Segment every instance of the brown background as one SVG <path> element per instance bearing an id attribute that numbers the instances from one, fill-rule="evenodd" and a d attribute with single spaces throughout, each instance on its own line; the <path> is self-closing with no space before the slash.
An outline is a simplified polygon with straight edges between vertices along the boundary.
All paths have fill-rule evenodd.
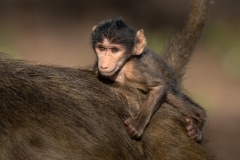
<path id="1" fill-rule="evenodd" d="M 5 52 L 16 58 L 26 59 L 37 63 L 76 67 L 90 66 L 94 61 L 94 56 L 90 44 L 90 35 L 92 26 L 104 19 L 118 16 L 122 16 L 126 22 L 136 29 L 144 29 L 148 39 L 148 46 L 159 53 L 169 37 L 182 27 L 188 12 L 189 6 L 189 0 L 145 0 L 141 1 L 135 0 L 103 0 L 99 1 L 95 0 L 89 0 L 85 1 L 77 0 L 6 0 L 0 2 L 0 51 Z M 189 66 L 184 85 L 191 96 L 200 104 L 205 107 L 209 115 L 209 124 L 205 137 L 209 139 L 211 146 L 218 156 L 220 160 L 236 160 L 240 159 L 240 18 L 240 0 L 215 0 L 214 4 L 211 8 L 211 16 L 209 21 L 203 38 L 197 47 L 196 52 Z"/>

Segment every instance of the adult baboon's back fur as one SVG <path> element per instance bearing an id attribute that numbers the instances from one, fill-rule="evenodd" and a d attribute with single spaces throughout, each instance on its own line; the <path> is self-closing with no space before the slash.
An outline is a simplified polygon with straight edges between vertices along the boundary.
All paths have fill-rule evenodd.
<path id="1" fill-rule="evenodd" d="M 129 115 L 129 109 L 134 108 L 144 99 L 144 95 L 133 89 L 122 88 L 118 86 L 110 86 L 99 82 L 94 74 L 88 71 L 77 69 L 38 65 L 34 65 L 21 61 L 5 58 L 1 56 L 0 61 L 0 160 L 25 159 L 70 159 L 74 160 L 79 159 L 83 160 L 96 159 L 134 159 L 177 159 L 211 159 L 210 155 L 206 150 L 205 146 L 192 141 L 188 137 L 184 128 L 186 124 L 183 116 L 171 106 L 163 105 L 154 116 L 141 141 L 137 141 L 130 139 L 125 130 L 123 122 Z"/>

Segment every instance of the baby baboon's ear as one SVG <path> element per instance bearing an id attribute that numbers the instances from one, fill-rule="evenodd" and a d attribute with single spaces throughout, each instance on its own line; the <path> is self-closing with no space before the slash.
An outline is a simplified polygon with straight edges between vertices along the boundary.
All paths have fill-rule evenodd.
<path id="1" fill-rule="evenodd" d="M 136 42 L 133 52 L 133 54 L 138 55 L 142 54 L 143 51 L 146 46 L 147 43 L 146 40 L 144 33 L 144 30 L 142 29 L 140 30 L 138 30 L 136 34 Z"/>
<path id="2" fill-rule="evenodd" d="M 93 32 L 97 27 L 97 25 L 94 25 L 92 29 Z"/>

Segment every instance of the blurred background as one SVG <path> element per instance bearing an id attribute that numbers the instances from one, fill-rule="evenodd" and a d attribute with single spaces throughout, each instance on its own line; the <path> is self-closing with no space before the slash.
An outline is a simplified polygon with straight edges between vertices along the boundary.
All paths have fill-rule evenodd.
<path id="1" fill-rule="evenodd" d="M 0 51 L 7 53 L 15 58 L 33 61 L 36 63 L 66 66 L 73 67 L 84 67 L 93 64 L 95 58 L 90 43 L 90 35 L 92 27 L 98 22 L 109 18 L 121 16 L 127 23 L 135 29 L 144 29 L 148 40 L 148 47 L 160 53 L 163 47 L 170 37 L 183 27 L 186 18 L 189 10 L 190 0 L 144 0 L 140 1 L 136 0 L 89 0 L 87 1 L 79 0 L 0 0 Z M 207 110 L 209 117 L 209 125 L 205 134 L 205 138 L 209 139 L 211 148 L 215 151 L 220 160 L 240 160 L 240 18 L 240 0 L 215 0 L 215 2 L 211 7 L 211 14 L 203 37 L 197 47 L 189 67 L 185 80 L 184 85 L 189 94 L 201 105 Z"/>

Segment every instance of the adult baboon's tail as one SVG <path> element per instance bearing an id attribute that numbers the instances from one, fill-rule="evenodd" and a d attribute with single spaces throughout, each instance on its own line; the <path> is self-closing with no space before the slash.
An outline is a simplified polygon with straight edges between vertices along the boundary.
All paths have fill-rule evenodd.
<path id="1" fill-rule="evenodd" d="M 206 21 L 208 17 L 208 8 L 211 1 L 212 0 L 193 0 L 192 3 L 190 13 L 185 26 L 183 30 L 176 35 L 172 40 L 170 40 L 166 46 L 165 50 L 163 52 L 163 56 L 166 62 L 175 70 L 177 74 L 177 78 L 181 81 L 184 75 L 186 68 L 186 66 L 192 54 L 195 47 L 195 46 L 201 37 L 204 26 Z"/>

